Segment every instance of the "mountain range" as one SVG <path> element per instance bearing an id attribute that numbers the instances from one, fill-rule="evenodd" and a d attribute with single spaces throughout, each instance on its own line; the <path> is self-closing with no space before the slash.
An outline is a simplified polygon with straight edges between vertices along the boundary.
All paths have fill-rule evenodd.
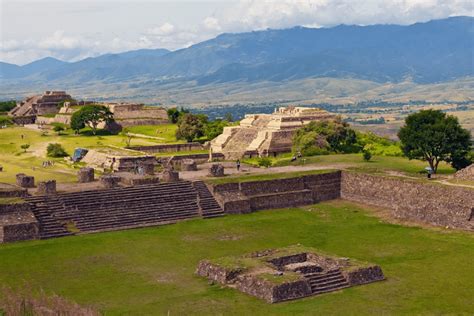
<path id="1" fill-rule="evenodd" d="M 50 90 L 46 83 L 66 89 L 84 87 L 94 84 L 112 85 L 127 83 L 130 88 L 143 85 L 151 88 L 159 86 L 175 85 L 180 82 L 187 85 L 191 82 L 196 87 L 210 87 L 216 85 L 241 83 L 251 85 L 263 82 L 272 82 L 280 84 L 297 80 L 324 78 L 350 79 L 368 81 L 380 84 L 409 81 L 419 84 L 433 84 L 474 77 L 474 17 L 452 17 L 444 19 L 409 25 L 374 25 L 366 26 L 344 25 L 328 28 L 314 28 L 296 27 L 289 29 L 258 31 L 234 34 L 222 34 L 212 39 L 175 51 L 160 49 L 147 49 L 115 54 L 107 54 L 74 62 L 65 62 L 49 57 L 21 66 L 0 62 L 0 85 L 8 90 L 15 89 L 26 90 L 44 85 L 44 90 Z"/>

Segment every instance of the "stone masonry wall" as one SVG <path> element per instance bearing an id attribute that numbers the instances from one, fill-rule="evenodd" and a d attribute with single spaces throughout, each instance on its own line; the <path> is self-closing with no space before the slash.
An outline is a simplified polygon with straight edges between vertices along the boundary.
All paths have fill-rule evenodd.
<path id="1" fill-rule="evenodd" d="M 434 225 L 455 227 L 474 231 L 474 190 L 466 188 L 434 184 L 427 184 L 414 181 L 350 172 L 343 172 L 341 186 L 341 194 L 344 199 L 378 206 L 391 209 L 393 217 L 409 220 L 419 221 Z"/>

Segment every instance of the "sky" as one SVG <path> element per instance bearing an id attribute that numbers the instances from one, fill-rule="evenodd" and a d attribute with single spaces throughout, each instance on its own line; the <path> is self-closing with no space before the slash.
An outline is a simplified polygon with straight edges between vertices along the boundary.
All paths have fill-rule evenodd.
<path id="1" fill-rule="evenodd" d="M 163 48 L 174 50 L 186 47 L 214 37 L 223 32 L 243 32 L 255 30 L 288 28 L 295 26 L 318 27 L 329 27 L 341 24 L 369 25 L 374 24 L 409 24 L 460 15 L 474 16 L 474 1 L 470 0 L 223 0 L 219 1 L 213 0 L 139 0 L 133 1 L 97 0 L 0 0 L 0 61 L 22 65 L 44 57 L 53 57 L 66 61 L 75 61 L 107 53 L 114 53 L 145 48 Z"/>

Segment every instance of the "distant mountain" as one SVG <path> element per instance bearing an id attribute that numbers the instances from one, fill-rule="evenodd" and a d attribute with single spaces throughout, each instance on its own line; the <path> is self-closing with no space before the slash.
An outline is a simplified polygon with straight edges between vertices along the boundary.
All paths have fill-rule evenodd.
<path id="1" fill-rule="evenodd" d="M 380 25 L 364 26 L 344 25 L 321 29 L 298 27 L 280 30 L 269 30 L 235 34 L 222 34 L 213 39 L 186 48 L 171 52 L 166 50 L 140 50 L 118 54 L 108 54 L 71 63 L 66 63 L 55 60 L 45 59 L 22 67 L 4 63 L 0 64 L 1 78 L 18 79 L 20 83 L 34 82 L 39 83 L 47 81 L 66 88 L 71 85 L 76 87 L 99 81 L 103 83 L 137 82 L 142 80 L 157 81 L 194 81 L 201 85 L 234 82 L 256 82 L 269 81 L 280 82 L 310 78 L 352 78 L 380 82 L 400 82 L 408 79 L 418 83 L 432 83 L 449 81 L 474 75 L 474 17 L 453 17 L 405 26 L 395 25 Z"/>

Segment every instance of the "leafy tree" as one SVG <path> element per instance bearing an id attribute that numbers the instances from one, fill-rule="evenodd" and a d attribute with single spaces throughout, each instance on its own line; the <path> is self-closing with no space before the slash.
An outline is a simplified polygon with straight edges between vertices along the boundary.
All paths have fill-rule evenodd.
<path id="1" fill-rule="evenodd" d="M 204 127 L 205 123 L 203 121 L 203 117 L 199 115 L 196 115 L 188 113 L 183 115 L 178 122 L 178 128 L 176 134 L 177 139 L 184 139 L 190 142 L 197 138 L 198 138 L 204 135 Z"/>
<path id="2" fill-rule="evenodd" d="M 262 158 L 258 158 L 257 164 L 261 167 L 267 168 L 272 166 L 272 162 L 270 158 L 266 157 L 260 157 Z"/>
<path id="3" fill-rule="evenodd" d="M 357 143 L 357 139 L 355 131 L 350 128 L 348 124 L 339 120 L 329 121 L 312 122 L 297 131 L 294 138 L 294 151 L 301 151 L 302 154 L 308 156 L 320 154 L 326 154 L 330 152 L 336 152 L 345 153 L 358 152 L 362 149 Z"/>
<path id="4" fill-rule="evenodd" d="M 224 117 L 224 120 L 228 122 L 233 122 L 234 120 L 232 114 L 233 113 L 227 112 Z"/>
<path id="5" fill-rule="evenodd" d="M 454 158 L 456 159 L 469 151 L 470 147 L 470 140 L 471 136 L 469 131 L 462 128 L 456 117 L 449 115 L 438 110 L 424 110 L 410 115 L 405 120 L 405 125 L 398 131 L 398 136 L 401 141 L 403 153 L 410 159 L 417 159 L 427 161 L 435 174 L 440 161 L 450 162 Z"/>
<path id="6" fill-rule="evenodd" d="M 224 127 L 228 126 L 229 125 L 228 121 L 222 120 L 216 120 L 206 123 L 204 129 L 204 134 L 208 140 L 212 140 L 213 139 L 219 135 L 222 134 Z"/>
<path id="7" fill-rule="evenodd" d="M 22 148 L 25 154 L 27 150 L 30 146 L 30 144 L 23 144 L 20 146 L 21 150 Z"/>
<path id="8" fill-rule="evenodd" d="M 190 111 L 186 109 L 182 108 L 181 109 L 181 110 L 177 108 L 171 108 L 167 110 L 167 114 L 170 122 L 174 124 L 176 124 L 179 120 L 179 118 L 186 114 L 190 113 Z"/>
<path id="9" fill-rule="evenodd" d="M 367 162 L 371 160 L 372 156 L 371 152 L 367 150 L 363 150 L 363 157 L 364 161 L 368 161 Z"/>
<path id="10" fill-rule="evenodd" d="M 62 145 L 58 143 L 49 143 L 47 147 L 47 156 L 52 157 L 64 157 L 68 156 L 68 155 Z"/>
<path id="11" fill-rule="evenodd" d="M 125 138 L 124 139 L 126 143 L 126 147 L 130 147 L 132 139 L 134 138 L 134 135 L 132 134 L 128 128 L 124 128 L 120 133 L 121 136 Z"/>
<path id="12" fill-rule="evenodd" d="M 54 131 L 57 132 L 58 135 L 60 135 L 63 130 L 64 132 L 65 128 L 63 126 L 59 125 L 55 125 L 53 128 Z"/>
<path id="13" fill-rule="evenodd" d="M 14 100 L 10 100 L 12 101 L 1 101 L 0 104 L 0 112 L 8 112 L 14 108 L 16 107 L 16 101 Z"/>
<path id="14" fill-rule="evenodd" d="M 97 128 L 98 124 L 102 122 L 109 123 L 113 122 L 113 114 L 107 107 L 100 105 L 87 105 L 82 107 L 72 115 L 71 120 L 71 128 L 78 131 L 88 125 L 92 130 L 93 135 L 96 135 Z"/>
<path id="15" fill-rule="evenodd" d="M 0 115 L 0 126 L 8 125 L 12 125 L 13 123 L 12 119 L 10 117 L 6 116 Z"/>
<path id="16" fill-rule="evenodd" d="M 453 153 L 448 161 L 452 166 L 454 169 L 459 170 L 465 168 L 474 163 L 474 152 L 472 151 L 468 152 L 462 151 L 458 151 L 454 153 Z"/>

